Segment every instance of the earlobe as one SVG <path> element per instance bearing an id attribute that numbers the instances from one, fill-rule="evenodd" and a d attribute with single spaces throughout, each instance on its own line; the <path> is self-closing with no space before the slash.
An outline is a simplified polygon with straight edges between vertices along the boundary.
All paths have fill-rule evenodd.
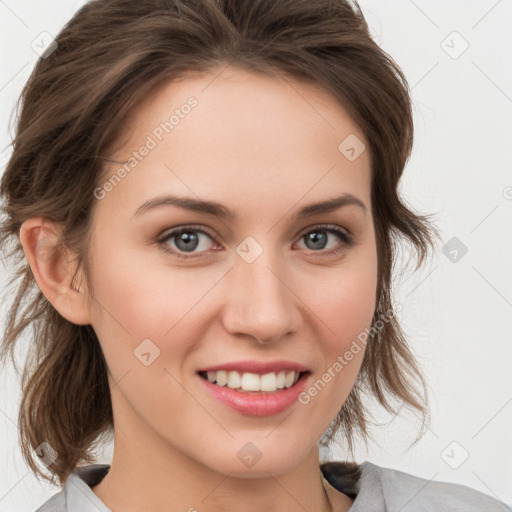
<path id="1" fill-rule="evenodd" d="M 41 291 L 61 315 L 69 321 L 78 325 L 86 325 L 91 323 L 90 314 L 90 303 L 88 293 L 85 286 L 81 285 L 77 289 L 71 285 L 72 278 L 75 268 L 72 260 L 73 254 L 60 248 L 58 244 L 60 230 L 60 226 L 42 217 L 27 219 L 21 226 L 19 236 L 24 252 L 37 284 Z"/>

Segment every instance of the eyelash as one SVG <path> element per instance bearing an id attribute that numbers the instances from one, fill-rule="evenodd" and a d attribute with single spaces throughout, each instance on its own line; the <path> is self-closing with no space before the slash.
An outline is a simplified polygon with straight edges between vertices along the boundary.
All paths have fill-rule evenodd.
<path id="1" fill-rule="evenodd" d="M 324 231 L 338 236 L 343 241 L 336 248 L 325 251 L 318 251 L 310 250 L 314 253 L 318 253 L 323 256 L 332 256 L 340 253 L 355 244 L 354 240 L 351 235 L 337 227 L 333 227 L 330 225 L 318 225 L 305 231 L 299 236 L 299 240 L 309 233 L 317 231 Z M 218 243 L 212 235 L 198 226 L 191 225 L 189 226 L 185 226 L 170 232 L 157 239 L 157 242 L 165 252 L 169 253 L 179 258 L 187 260 L 193 259 L 199 257 L 208 251 L 191 256 L 185 256 L 181 253 L 171 249 L 169 247 L 165 242 L 185 232 L 195 232 L 205 234 L 216 243 Z"/>

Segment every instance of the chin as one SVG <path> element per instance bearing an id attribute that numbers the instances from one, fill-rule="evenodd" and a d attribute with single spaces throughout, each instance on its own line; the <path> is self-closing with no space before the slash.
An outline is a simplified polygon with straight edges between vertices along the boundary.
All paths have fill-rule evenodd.
<path id="1" fill-rule="evenodd" d="M 254 444 L 249 441 L 242 444 L 238 443 L 236 448 L 227 447 L 220 453 L 212 455 L 208 465 L 216 472 L 238 478 L 250 479 L 253 478 L 269 478 L 269 473 L 273 476 L 277 476 L 288 473 L 296 468 L 307 455 L 307 452 L 303 453 L 297 450 L 298 443 L 294 442 L 287 446 L 280 443 L 271 443 L 267 438 L 266 442 L 255 440 Z M 235 455 L 226 457 L 230 452 Z"/>

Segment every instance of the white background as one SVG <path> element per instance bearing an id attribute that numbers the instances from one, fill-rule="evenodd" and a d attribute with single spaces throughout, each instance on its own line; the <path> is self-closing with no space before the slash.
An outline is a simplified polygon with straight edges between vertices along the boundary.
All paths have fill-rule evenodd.
<path id="1" fill-rule="evenodd" d="M 512 0 L 387 0 L 361 0 L 361 6 L 377 43 L 398 62 L 410 83 L 415 111 L 415 148 L 405 173 L 402 192 L 411 206 L 424 213 L 435 212 L 442 237 L 437 252 L 420 273 L 407 273 L 396 292 L 396 300 L 404 307 L 400 315 L 413 350 L 425 372 L 430 388 L 432 425 L 420 442 L 407 452 L 408 445 L 414 440 L 418 424 L 411 415 L 391 420 L 386 414 L 375 414 L 385 425 L 372 429 L 377 443 L 359 447 L 355 458 L 411 473 L 424 478 L 465 484 L 512 505 L 512 380 L 510 367 L 512 360 L 512 163 Z M 30 44 L 43 30 L 55 35 L 83 2 L 62 0 L 28 1 L 0 0 L 1 71 L 0 76 L 0 162 L 2 171 L 10 155 L 8 123 L 16 100 L 37 58 Z M 33 511 L 59 489 L 36 481 L 21 459 L 16 424 L 20 388 L 13 373 L 2 372 L 0 384 L 0 511 Z M 442 253 L 442 245 L 455 236 L 469 249 L 456 263 Z M 462 37 L 470 47 L 455 59 L 463 44 Z M 344 458 L 347 454 L 334 450 L 332 458 Z M 1 284 L 6 284 L 6 272 L 0 267 Z M 467 453 L 468 459 L 456 469 L 450 466 L 457 466 Z M 106 452 L 100 462 L 110 462 Z M 7 297 L 2 294 L 3 308 Z"/>

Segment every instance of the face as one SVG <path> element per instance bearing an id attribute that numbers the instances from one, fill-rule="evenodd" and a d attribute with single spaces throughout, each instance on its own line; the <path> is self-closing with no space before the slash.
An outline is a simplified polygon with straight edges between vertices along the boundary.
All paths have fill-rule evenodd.
<path id="1" fill-rule="evenodd" d="M 229 68 L 220 73 L 189 77 L 156 87 L 130 114 L 115 150 L 108 158 L 129 164 L 110 163 L 96 193 L 90 250 L 92 285 L 91 319 L 109 367 L 115 423 L 115 448 L 127 463 L 130 459 L 160 461 L 180 459 L 182 463 L 242 477 L 284 473 L 317 452 L 317 442 L 341 408 L 350 391 L 362 362 L 364 347 L 339 369 L 341 359 L 358 335 L 370 325 L 375 306 L 377 258 L 370 198 L 371 171 L 369 151 L 346 152 L 350 141 L 367 144 L 364 135 L 334 98 L 316 87 Z M 225 374 L 233 387 L 259 385 L 274 387 L 284 378 L 278 375 L 284 368 L 285 390 L 275 392 L 237 391 L 220 386 L 225 375 L 214 368 L 231 370 Z M 335 209 L 305 207 L 343 197 Z M 292 368 L 296 366 L 300 381 L 288 388 Z M 230 374 L 239 368 L 242 381 Z"/>

